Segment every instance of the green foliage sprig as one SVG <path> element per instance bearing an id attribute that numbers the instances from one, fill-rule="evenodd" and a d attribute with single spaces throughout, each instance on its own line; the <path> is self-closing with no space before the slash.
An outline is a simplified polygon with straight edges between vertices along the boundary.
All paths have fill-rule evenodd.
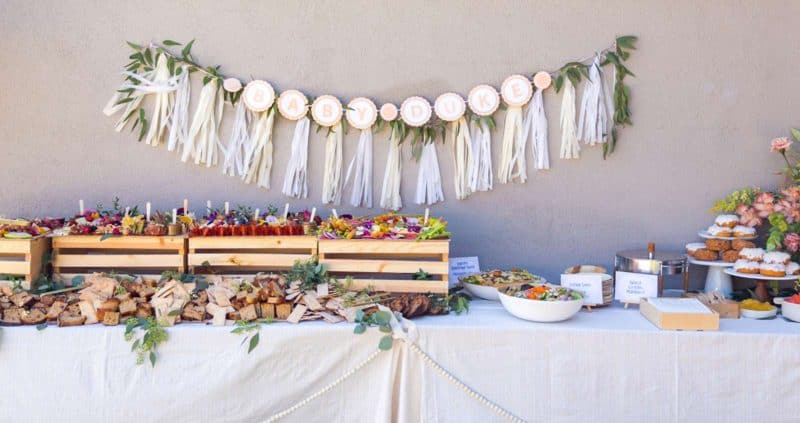
<path id="1" fill-rule="evenodd" d="M 716 201 L 710 211 L 713 213 L 733 213 L 739 205 L 743 205 L 750 206 L 760 192 L 760 188 L 750 187 L 735 191 L 727 195 L 724 199 Z"/>
<path id="2" fill-rule="evenodd" d="M 133 341 L 131 351 L 136 353 L 136 361 L 137 365 L 142 365 L 147 357 L 154 368 L 157 357 L 157 346 L 168 340 L 168 335 L 164 325 L 160 324 L 154 317 L 143 318 L 131 317 L 126 322 L 126 327 L 124 337 L 127 342 Z M 144 335 L 136 339 L 136 329 L 143 331 Z"/>
<path id="3" fill-rule="evenodd" d="M 378 346 L 380 350 L 390 350 L 393 345 L 392 329 L 389 323 L 391 319 L 391 315 L 389 312 L 381 310 L 368 315 L 362 310 L 357 310 L 355 321 L 357 323 L 354 329 L 354 334 L 362 334 L 366 332 L 367 327 L 373 326 L 377 326 L 380 332 L 387 334 L 382 336 Z"/>
<path id="4" fill-rule="evenodd" d="M 258 346 L 260 339 L 260 331 L 262 324 L 268 324 L 273 322 L 273 319 L 265 318 L 267 319 L 259 319 L 253 322 L 249 322 L 242 320 L 237 320 L 235 323 L 236 328 L 230 332 L 234 334 L 244 335 L 240 345 L 244 345 L 246 341 L 248 344 L 248 349 L 247 353 L 249 354 Z"/>
<path id="5" fill-rule="evenodd" d="M 292 267 L 285 275 L 289 282 L 298 281 L 302 281 L 302 290 L 314 290 L 319 285 L 329 283 L 331 279 L 328 274 L 326 266 L 318 262 L 318 258 L 314 257 L 306 261 L 295 261 Z"/>

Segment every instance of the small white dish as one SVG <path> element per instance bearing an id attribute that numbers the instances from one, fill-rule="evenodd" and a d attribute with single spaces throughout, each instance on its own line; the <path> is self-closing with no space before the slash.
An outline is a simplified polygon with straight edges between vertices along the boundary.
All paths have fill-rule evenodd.
<path id="1" fill-rule="evenodd" d="M 726 237 L 720 236 L 716 236 L 712 235 L 705 230 L 698 232 L 699 236 L 705 239 L 711 239 L 734 240 L 738 239 L 745 240 L 752 240 L 757 238 L 757 235 L 753 236 L 743 237 L 738 237 L 730 236 Z"/>
<path id="2" fill-rule="evenodd" d="M 498 295 L 503 306 L 509 313 L 518 318 L 535 322 L 546 323 L 566 321 L 579 312 L 583 305 L 583 299 L 566 301 L 540 301 L 510 296 L 498 291 Z"/>
<path id="3" fill-rule="evenodd" d="M 462 283 L 465 290 L 472 296 L 487 300 L 495 301 L 499 301 L 498 293 L 496 288 L 492 286 L 488 286 L 466 283 Z"/>
<path id="4" fill-rule="evenodd" d="M 748 310 L 742 308 L 740 311 L 742 317 L 754 319 L 761 319 L 773 317 L 777 315 L 777 308 L 773 308 L 772 310 L 761 311 L 757 310 Z"/>
<path id="5" fill-rule="evenodd" d="M 800 304 L 790 303 L 792 302 L 782 301 L 781 311 L 782 315 L 787 319 L 796 322 L 800 322 Z"/>

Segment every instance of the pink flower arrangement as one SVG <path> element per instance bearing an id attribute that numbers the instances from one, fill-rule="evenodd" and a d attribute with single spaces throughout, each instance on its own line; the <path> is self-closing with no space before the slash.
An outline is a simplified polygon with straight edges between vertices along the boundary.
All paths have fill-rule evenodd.
<path id="1" fill-rule="evenodd" d="M 771 142 L 770 149 L 771 152 L 783 152 L 789 149 L 793 142 L 787 137 L 781 137 L 773 139 Z"/>
<path id="2" fill-rule="evenodd" d="M 800 249 L 800 234 L 796 233 L 787 233 L 783 239 L 783 243 L 786 250 L 792 253 L 797 253 Z"/>

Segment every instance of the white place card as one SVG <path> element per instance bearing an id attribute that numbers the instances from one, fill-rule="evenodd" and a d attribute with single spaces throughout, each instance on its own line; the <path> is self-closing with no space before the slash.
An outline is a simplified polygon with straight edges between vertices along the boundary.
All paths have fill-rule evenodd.
<path id="1" fill-rule="evenodd" d="M 629 303 L 638 304 L 642 298 L 653 298 L 658 296 L 658 275 L 636 273 L 617 271 L 615 274 L 615 299 L 624 303 Z"/>
<path id="2" fill-rule="evenodd" d="M 460 277 L 466 276 L 478 273 L 480 273 L 479 261 L 477 256 L 473 256 L 469 257 L 453 257 L 449 258 L 449 286 L 451 287 L 457 284 Z"/>
<path id="3" fill-rule="evenodd" d="M 603 304 L 603 274 L 597 273 L 578 273 L 576 274 L 562 274 L 560 281 L 562 286 L 584 293 L 584 305 L 594 305 Z"/>

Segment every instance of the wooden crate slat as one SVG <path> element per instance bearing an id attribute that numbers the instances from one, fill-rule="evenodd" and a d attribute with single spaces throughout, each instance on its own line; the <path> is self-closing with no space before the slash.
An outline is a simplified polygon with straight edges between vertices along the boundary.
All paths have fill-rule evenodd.
<path id="1" fill-rule="evenodd" d="M 308 249 L 316 251 L 317 247 L 317 238 L 310 236 L 235 236 L 231 237 L 189 237 L 189 246 L 190 249 L 266 249 Z"/>
<path id="2" fill-rule="evenodd" d="M 0 253 L 15 254 L 25 254 L 30 252 L 34 239 L 0 239 Z"/>
<path id="3" fill-rule="evenodd" d="M 267 253 L 261 254 L 237 253 L 234 252 L 230 253 L 191 253 L 189 256 L 189 266 L 201 266 L 205 261 L 211 266 L 251 266 L 278 267 L 289 268 L 298 260 L 307 260 L 311 256 L 308 254 L 273 254 Z"/>
<path id="4" fill-rule="evenodd" d="M 319 241 L 319 253 L 324 254 L 333 253 L 337 254 L 348 253 L 381 253 L 400 254 L 404 253 L 445 254 L 449 253 L 449 240 L 427 240 L 423 241 L 407 240 L 327 240 L 323 239 Z"/>
<path id="5" fill-rule="evenodd" d="M 3 260 L 5 261 L 0 261 L 0 274 L 17 275 L 28 275 L 31 269 L 31 265 L 30 262 L 16 260 L 18 261 Z"/>
<path id="6" fill-rule="evenodd" d="M 53 237 L 53 249 L 128 249 L 151 250 L 179 250 L 184 248 L 185 236 L 114 236 L 101 241 L 102 236 L 88 235 L 70 235 L 66 236 Z"/>
<path id="7" fill-rule="evenodd" d="M 176 254 L 67 254 L 57 253 L 54 258 L 53 265 L 58 268 L 71 267 L 83 267 L 134 268 L 181 267 L 183 263 L 183 259 L 182 255 Z"/>
<path id="8" fill-rule="evenodd" d="M 352 279 L 351 285 L 351 289 L 358 290 L 362 290 L 369 287 L 377 291 L 382 291 L 406 293 L 425 293 L 427 292 L 441 294 L 446 294 L 448 291 L 448 281 L 426 280 L 422 281 L 414 280 L 368 279 Z"/>
<path id="9" fill-rule="evenodd" d="M 428 273 L 438 275 L 447 275 L 449 270 L 447 262 L 437 261 L 420 261 L 386 260 L 352 259 L 325 259 L 325 263 L 328 271 L 333 272 L 349 273 L 354 276 L 358 273 L 414 273 L 422 269 Z"/>
<path id="10" fill-rule="evenodd" d="M 22 286 L 25 290 L 35 288 L 32 284 L 38 277 L 42 270 L 43 256 L 49 251 L 51 243 L 50 238 L 41 236 L 27 239 L 0 239 L 0 273 L 25 277 Z"/>

